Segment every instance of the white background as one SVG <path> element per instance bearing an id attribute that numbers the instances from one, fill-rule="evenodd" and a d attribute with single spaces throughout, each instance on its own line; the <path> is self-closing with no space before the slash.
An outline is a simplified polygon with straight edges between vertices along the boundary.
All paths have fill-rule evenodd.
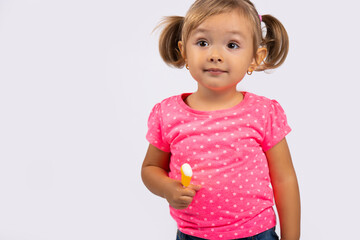
<path id="1" fill-rule="evenodd" d="M 168 67 L 160 59 L 157 48 L 158 34 L 151 32 L 163 15 L 184 15 L 193 1 L 187 0 L 178 1 L 160 0 L 151 1 L 83 0 L 0 0 L 0 240 L 63 240 L 134 239 L 167 240 L 175 239 L 176 225 L 169 215 L 166 201 L 151 194 L 142 183 L 140 175 L 141 164 L 148 144 L 145 139 L 147 117 L 153 105 L 168 96 L 196 90 L 196 85 L 187 71 Z M 359 36 L 358 23 L 359 3 L 351 0 L 337 1 L 313 0 L 297 1 L 267 1 L 255 0 L 255 4 L 261 14 L 272 14 L 283 22 L 290 36 L 290 51 L 286 63 L 271 73 L 256 73 L 244 79 L 238 88 L 279 100 L 285 110 L 293 130 L 288 139 L 301 190 L 302 206 L 302 239 L 354 239 L 359 229 L 359 133 Z"/>

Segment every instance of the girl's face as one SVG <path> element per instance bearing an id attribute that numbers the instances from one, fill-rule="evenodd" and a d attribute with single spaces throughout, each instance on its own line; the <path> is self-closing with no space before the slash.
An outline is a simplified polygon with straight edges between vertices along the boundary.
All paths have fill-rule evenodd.
<path id="1" fill-rule="evenodd" d="M 236 11 L 217 15 L 210 17 L 192 31 L 186 44 L 186 53 L 180 41 L 179 45 L 186 63 L 188 64 L 189 70 L 194 79 L 198 82 L 199 88 L 203 87 L 210 90 L 217 91 L 227 90 L 228 88 L 236 89 L 236 85 L 241 81 L 249 68 L 256 69 L 253 53 L 253 44 L 252 29 L 249 21 Z M 266 49 L 261 50 L 266 54 Z"/>

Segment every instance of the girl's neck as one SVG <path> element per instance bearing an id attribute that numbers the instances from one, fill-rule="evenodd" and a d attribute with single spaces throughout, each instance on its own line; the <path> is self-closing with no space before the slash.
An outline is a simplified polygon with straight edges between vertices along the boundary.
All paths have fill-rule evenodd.
<path id="1" fill-rule="evenodd" d="M 237 91 L 236 88 L 230 90 L 222 91 L 213 91 L 205 89 L 198 88 L 198 90 L 185 99 L 185 103 L 190 107 L 196 110 L 205 111 L 213 111 L 227 109 L 231 108 L 239 104 L 243 99 L 243 94 Z"/>

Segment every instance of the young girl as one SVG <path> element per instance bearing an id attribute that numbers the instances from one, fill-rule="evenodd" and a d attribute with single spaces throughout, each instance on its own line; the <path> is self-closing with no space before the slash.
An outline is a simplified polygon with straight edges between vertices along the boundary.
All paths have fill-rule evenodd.
<path id="1" fill-rule="evenodd" d="M 259 71 L 276 68 L 284 62 L 288 51 L 288 37 L 283 25 L 275 18 L 270 15 L 259 16 L 252 2 L 245 0 L 196 0 L 189 10 L 185 18 L 175 16 L 166 18 L 163 24 L 164 28 L 160 38 L 160 54 L 167 64 L 180 68 L 185 66 L 197 83 L 198 89 L 193 93 L 186 93 L 168 98 L 155 105 L 149 117 L 147 138 L 150 144 L 142 168 L 142 178 L 144 183 L 151 192 L 166 199 L 170 205 L 170 213 L 177 223 L 178 227 L 177 239 L 279 239 L 275 232 L 276 219 L 273 207 L 275 199 L 280 221 L 281 239 L 286 240 L 300 239 L 300 201 L 297 181 L 285 136 L 290 132 L 284 111 L 277 102 L 245 91 L 237 91 L 236 87 L 246 74 L 251 75 L 253 71 Z M 181 166 L 185 163 L 191 164 L 193 173 L 192 184 L 185 188 L 181 183 Z M 266 37 L 262 36 L 261 21 L 266 25 Z"/>

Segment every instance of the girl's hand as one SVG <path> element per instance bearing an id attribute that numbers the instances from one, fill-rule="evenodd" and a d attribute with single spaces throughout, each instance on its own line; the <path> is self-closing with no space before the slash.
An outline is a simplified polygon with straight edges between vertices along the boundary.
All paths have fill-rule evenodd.
<path id="1" fill-rule="evenodd" d="M 175 180 L 168 177 L 170 157 L 171 153 L 162 151 L 150 144 L 143 163 L 141 175 L 144 183 L 149 190 L 156 195 L 165 198 L 173 208 L 178 209 L 184 209 L 188 207 L 192 201 L 198 190 L 200 190 L 201 186 L 191 184 L 187 187 L 184 187 L 181 183 L 181 181 Z"/>
<path id="2" fill-rule="evenodd" d="M 197 192 L 201 189 L 201 185 L 195 185 L 191 184 L 187 187 L 184 187 L 181 183 L 181 182 L 177 180 L 169 179 L 170 180 L 168 184 L 166 184 L 166 186 L 164 190 L 164 196 L 171 206 L 176 209 L 185 209 L 189 206 Z"/>

